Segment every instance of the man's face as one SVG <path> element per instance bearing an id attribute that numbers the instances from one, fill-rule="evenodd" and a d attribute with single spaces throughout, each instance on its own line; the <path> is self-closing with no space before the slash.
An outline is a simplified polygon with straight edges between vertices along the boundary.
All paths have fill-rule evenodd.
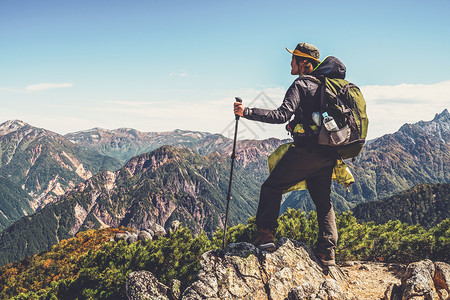
<path id="1" fill-rule="evenodd" d="M 299 75 L 299 71 L 298 66 L 296 62 L 296 60 L 294 56 L 292 56 L 291 65 L 291 75 Z"/>

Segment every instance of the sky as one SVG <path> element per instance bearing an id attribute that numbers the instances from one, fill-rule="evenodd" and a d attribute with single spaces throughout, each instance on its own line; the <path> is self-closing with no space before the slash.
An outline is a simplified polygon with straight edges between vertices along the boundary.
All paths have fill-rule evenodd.
<path id="1" fill-rule="evenodd" d="M 331 55 L 338 57 L 347 67 L 347 79 L 360 87 L 365 97 L 370 121 L 368 139 L 397 131 L 403 124 L 429 120 L 450 106 L 450 39 L 448 35 L 450 0 L 415 1 L 291 1 L 250 1 L 98 0 L 94 1 L 80 0 L 0 0 L 0 122 L 16 119 L 63 134 L 98 127 L 107 129 L 132 128 L 145 132 L 181 129 L 232 135 L 234 128 L 233 97 L 241 97 L 246 106 L 276 109 L 282 102 L 284 94 L 295 78 L 290 73 L 291 56 L 284 47 L 292 49 L 300 42 L 312 43 L 320 49 L 322 58 Z M 288 138 L 284 125 L 265 124 L 241 119 L 238 138 Z"/>

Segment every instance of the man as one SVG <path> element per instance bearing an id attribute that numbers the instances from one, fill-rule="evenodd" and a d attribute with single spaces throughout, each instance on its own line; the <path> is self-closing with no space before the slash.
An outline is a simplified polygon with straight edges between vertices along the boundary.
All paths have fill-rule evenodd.
<path id="1" fill-rule="evenodd" d="M 291 75 L 299 75 L 287 91 L 281 106 L 274 110 L 245 107 L 242 103 L 234 102 L 234 113 L 247 119 L 268 123 L 286 123 L 294 114 L 294 119 L 289 123 L 289 127 L 293 128 L 300 124 L 300 129 L 293 132 L 294 147 L 290 147 L 277 164 L 261 187 L 259 204 L 256 216 L 256 224 L 258 228 L 258 238 L 252 243 L 262 250 L 271 251 L 275 250 L 274 237 L 283 191 L 306 179 L 307 188 L 316 207 L 319 227 L 319 234 L 314 251 L 318 259 L 326 266 L 331 266 L 335 264 L 335 249 L 338 238 L 334 209 L 330 199 L 331 185 L 331 177 L 338 155 L 336 151 L 317 143 L 317 135 L 312 128 L 319 126 L 321 122 L 320 111 L 320 82 L 315 79 L 322 76 L 344 78 L 346 70 L 344 65 L 337 59 L 333 57 L 329 57 L 320 63 L 320 51 L 314 46 L 307 43 L 301 43 L 292 51 L 286 48 L 292 55 L 291 66 Z"/>

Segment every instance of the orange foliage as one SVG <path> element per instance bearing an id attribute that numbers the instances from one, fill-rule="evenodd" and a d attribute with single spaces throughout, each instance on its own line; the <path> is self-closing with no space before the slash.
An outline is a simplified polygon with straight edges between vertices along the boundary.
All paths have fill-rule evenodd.
<path id="1" fill-rule="evenodd" d="M 77 272 L 76 263 L 79 257 L 91 250 L 95 250 L 99 248 L 118 232 L 132 231 L 132 229 L 120 227 L 122 228 L 108 228 L 97 230 L 92 229 L 87 231 L 78 233 L 74 238 L 63 240 L 49 250 L 25 259 L 19 262 L 10 263 L 0 268 L 0 298 L 9 295 L 31 291 L 36 292 L 41 289 L 50 287 L 51 282 L 63 279 L 74 279 L 78 276 Z"/>

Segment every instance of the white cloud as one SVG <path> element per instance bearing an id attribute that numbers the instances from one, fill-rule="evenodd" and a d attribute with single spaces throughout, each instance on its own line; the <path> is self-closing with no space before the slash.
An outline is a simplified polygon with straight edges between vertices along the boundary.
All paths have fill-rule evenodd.
<path id="1" fill-rule="evenodd" d="M 398 130 L 404 123 L 415 123 L 421 120 L 431 120 L 435 114 L 440 112 L 449 107 L 450 99 L 450 81 L 446 81 L 434 84 L 402 84 L 390 86 L 373 85 L 360 87 L 367 102 L 367 110 L 369 118 L 369 138 L 375 138 L 387 133 L 392 133 Z"/>
<path id="2" fill-rule="evenodd" d="M 450 81 L 446 81 L 439 83 L 426 85 L 424 84 L 403 84 L 392 86 L 388 86 L 374 85 L 361 87 L 366 98 L 381 100 L 396 100 L 411 101 L 436 99 L 438 101 L 444 101 L 448 103 L 450 99 Z"/>
<path id="3" fill-rule="evenodd" d="M 195 130 L 214 133 L 221 133 L 232 138 L 235 123 L 232 108 L 235 96 L 241 97 L 245 106 L 275 109 L 282 103 L 286 88 L 281 87 L 259 89 L 245 89 L 221 91 L 217 90 L 206 95 L 197 92 L 185 93 L 183 97 L 174 94 L 170 99 L 156 97 L 147 101 L 142 99 L 132 100 L 120 99 L 100 103 L 93 100 L 93 105 L 85 106 L 74 109 L 65 109 L 63 113 L 67 119 L 67 128 L 61 129 L 67 132 L 88 128 L 88 126 L 112 129 L 120 127 L 134 128 L 141 131 L 165 131 L 177 129 Z M 417 85 L 405 84 L 390 86 L 373 85 L 361 87 L 367 103 L 367 109 L 370 121 L 369 128 L 369 140 L 396 131 L 405 123 L 415 123 L 421 120 L 430 120 L 438 113 L 447 108 L 450 98 L 450 80 L 442 83 Z M 263 139 L 271 137 L 288 138 L 287 132 L 284 124 L 280 125 L 269 124 L 240 119 L 238 139 L 251 138 Z M 84 120 L 77 120 L 78 116 L 83 116 Z M 25 121 L 32 120 L 32 118 L 21 118 Z M 58 128 L 56 123 L 52 128 Z"/>
<path id="4" fill-rule="evenodd" d="M 26 91 L 42 91 L 52 89 L 60 88 L 64 88 L 73 87 L 73 84 L 71 83 L 59 83 L 61 84 L 53 83 L 40 83 L 38 84 L 30 85 L 25 88 Z"/>

